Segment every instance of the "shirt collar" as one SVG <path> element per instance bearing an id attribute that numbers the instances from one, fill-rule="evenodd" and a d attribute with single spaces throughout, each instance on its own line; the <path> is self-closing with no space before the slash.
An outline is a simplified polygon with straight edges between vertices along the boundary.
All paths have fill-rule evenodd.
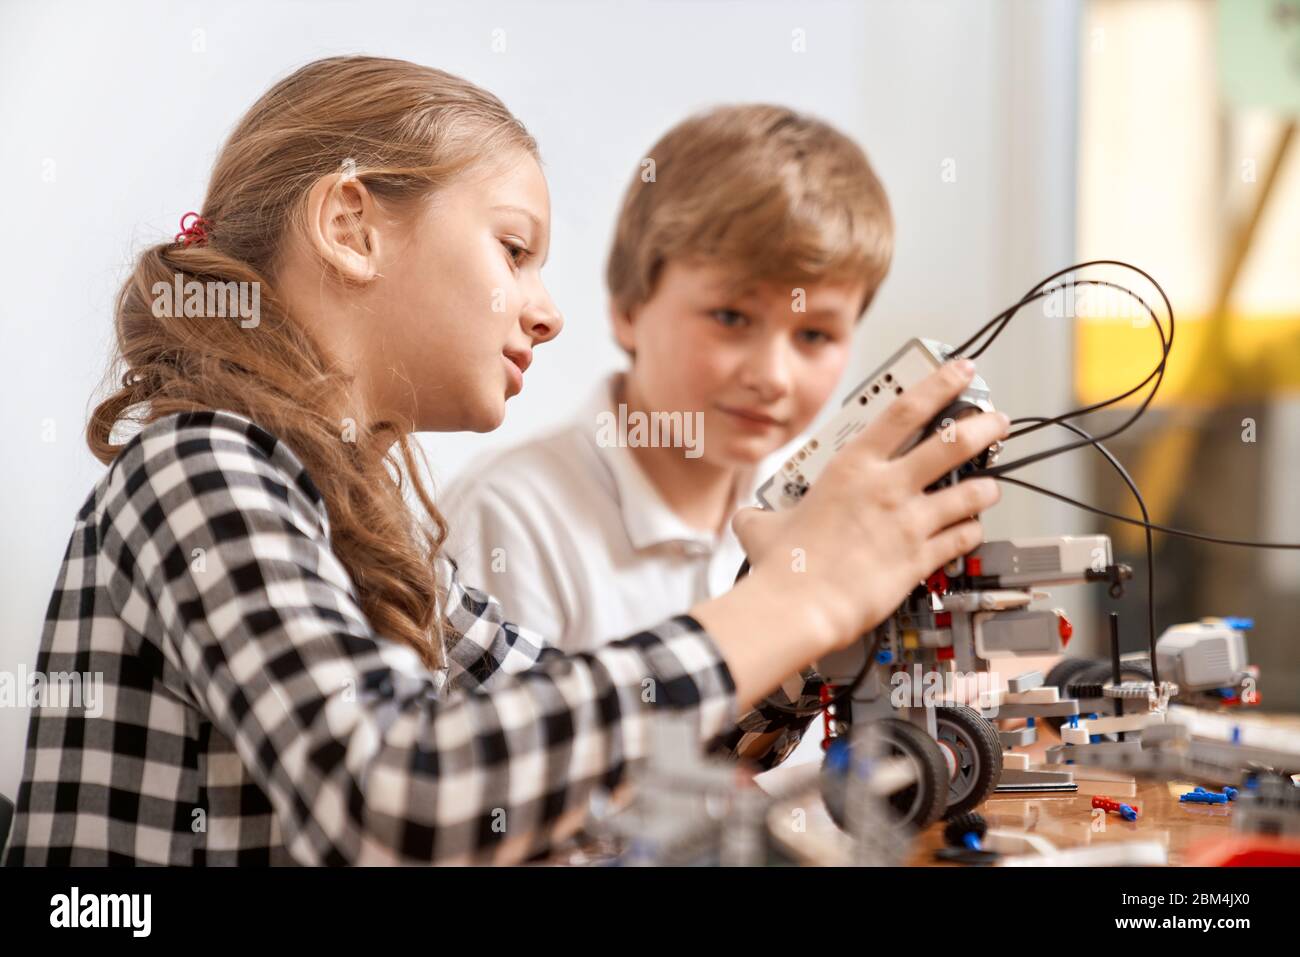
<path id="1" fill-rule="evenodd" d="M 601 413 L 617 414 L 617 387 L 624 373 L 615 373 L 603 379 L 579 414 L 579 425 L 599 459 L 609 472 L 615 484 L 622 520 L 631 543 L 638 549 L 671 542 L 697 543 L 712 548 L 718 543 L 718 535 L 689 526 L 670 508 L 628 448 L 622 444 L 602 445 L 597 439 Z M 744 506 L 756 504 L 757 488 L 778 466 L 783 457 L 779 451 L 756 468 L 748 469 L 741 473 L 731 505 L 731 513 Z"/>

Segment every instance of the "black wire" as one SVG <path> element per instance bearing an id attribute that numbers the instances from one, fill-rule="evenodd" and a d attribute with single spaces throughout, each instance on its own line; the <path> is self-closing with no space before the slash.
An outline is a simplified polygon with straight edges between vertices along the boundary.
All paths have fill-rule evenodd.
<path id="1" fill-rule="evenodd" d="M 985 332 L 995 324 L 1001 323 L 1000 327 L 978 352 L 982 352 L 1005 327 L 1009 318 L 1025 305 L 1040 297 L 1038 293 L 1049 294 L 1054 291 L 1042 289 L 1056 279 L 1069 273 L 1096 265 L 1114 265 L 1134 271 L 1148 280 L 1161 294 L 1166 306 L 1167 313 L 1171 317 L 1170 340 L 1171 345 L 1173 333 L 1172 310 L 1162 288 L 1148 273 L 1133 264 L 1118 260 L 1103 259 L 1086 261 L 1063 268 L 1034 284 L 1026 294 L 1016 303 L 993 318 L 967 340 L 955 348 L 950 356 L 961 356 Z M 1141 299 L 1134 294 L 1134 298 Z"/>
<path id="2" fill-rule="evenodd" d="M 1144 524 L 1147 573 L 1147 591 L 1148 645 L 1153 669 L 1155 668 L 1156 631 L 1155 624 L 1155 586 L 1153 537 L 1149 513 L 1142 496 L 1136 484 L 1121 462 L 1104 446 L 1085 430 L 1069 422 L 1060 421 L 1055 423 L 1089 440 L 1094 447 L 1107 459 L 1130 489 L 1142 513 Z M 1043 417 L 1028 417 L 1014 421 L 1032 421 L 1047 422 Z M 1153 671 L 1153 681 L 1159 676 Z"/>
<path id="3" fill-rule="evenodd" d="M 1018 437 L 1035 431 L 1048 425 L 1084 415 L 1116 403 L 1134 394 L 1155 377 L 1157 381 L 1152 390 L 1152 398 L 1162 382 L 1165 362 L 1172 349 L 1172 311 L 1171 314 L 1171 337 L 1166 339 L 1163 326 L 1154 310 L 1141 296 L 1126 287 L 1110 282 L 1095 280 L 1078 280 L 1069 285 L 1093 285 L 1109 287 L 1125 293 L 1138 302 L 1150 317 L 1160 338 L 1162 357 L 1162 362 L 1140 382 L 1127 391 L 1111 398 L 1052 417 L 1047 417 L 1043 422 L 1010 434 L 1008 438 Z"/>
<path id="4" fill-rule="evenodd" d="M 1145 277 L 1158 291 L 1165 305 L 1170 325 L 1167 339 L 1157 314 L 1148 303 L 1135 292 L 1117 284 L 1098 280 L 1075 280 L 1067 285 L 1097 285 L 1116 289 L 1130 296 L 1143 307 L 1154 323 L 1161 340 L 1161 357 L 1155 368 L 1139 383 L 1127 391 L 1100 402 L 1045 419 L 1030 427 L 1010 434 L 1007 438 L 1018 437 L 1050 424 L 1056 424 L 1112 405 L 1132 395 L 1154 379 L 1151 389 L 1128 419 L 1110 431 L 1093 438 L 1098 441 L 1115 436 L 1126 430 L 1144 414 L 1160 387 L 1174 339 L 1175 321 L 1172 307 L 1162 287 L 1146 272 L 1131 264 L 1116 260 L 1095 260 L 1069 267 L 1056 273 L 1039 283 L 1014 306 L 995 317 L 973 336 L 951 352 L 950 356 L 958 356 L 994 324 L 999 326 L 977 352 L 982 353 L 1009 323 L 1011 318 L 1024 306 L 1055 291 L 1041 288 L 1065 273 L 1095 265 L 1108 264 L 1130 269 Z M 1092 444 L 1091 440 L 1082 440 L 1045 450 L 1002 464 L 972 471 L 971 477 L 982 476 L 995 477 L 1064 452 Z"/>
<path id="5" fill-rule="evenodd" d="M 965 353 L 968 358 L 978 358 L 996 339 L 1005 329 L 1011 318 L 1027 305 L 1069 288 L 1080 285 L 1098 286 L 1115 289 L 1128 295 L 1137 301 L 1160 326 L 1153 309 L 1142 297 L 1127 287 L 1106 280 L 1084 279 L 1076 279 L 1060 287 L 1045 288 L 1033 290 L 1014 305 L 1001 312 L 982 327 L 976 334 L 948 353 L 947 358 L 957 357 Z M 964 352 L 974 341 L 996 323 L 997 328 L 979 348 L 969 353 Z M 1162 344 L 1164 342 L 1163 327 L 1161 327 Z M 1091 264 L 1086 263 L 1072 269 Z M 1051 280 L 1045 280 L 1040 286 Z"/>
<path id="6" fill-rule="evenodd" d="M 1005 476 L 997 476 L 997 480 L 1011 483 L 1048 496 L 1096 514 L 1102 515 L 1124 523 L 1144 527 L 1170 535 L 1218 544 L 1242 547 L 1282 550 L 1300 550 L 1300 543 L 1279 543 L 1225 538 L 1136 519 L 1099 508 L 1027 482 Z"/>
<path id="7" fill-rule="evenodd" d="M 1172 306 L 1162 286 L 1150 275 L 1135 265 L 1119 260 L 1093 260 L 1067 267 L 1038 282 L 1017 303 L 989 321 L 973 336 L 954 350 L 954 354 L 960 354 L 991 329 L 991 333 L 970 357 L 975 358 L 987 350 L 1024 306 L 1054 293 L 1084 285 L 1115 289 L 1129 296 L 1138 303 L 1151 319 L 1160 338 L 1161 356 L 1154 369 L 1140 382 L 1128 390 L 1110 398 L 1053 417 L 1023 417 L 1011 423 L 1030 422 L 1031 426 L 1008 433 L 1008 439 L 1022 436 L 1050 425 L 1059 425 L 1081 436 L 1083 440 L 1054 447 L 1004 463 L 972 471 L 968 477 L 985 476 L 1001 479 L 1009 472 L 1086 445 L 1091 445 L 1104 455 L 1132 491 L 1142 511 L 1147 559 L 1148 592 L 1147 615 L 1149 656 L 1153 680 L 1159 682 L 1156 650 L 1154 580 L 1154 547 L 1149 513 L 1136 484 L 1120 462 L 1100 442 L 1124 432 L 1141 417 L 1154 399 L 1162 383 L 1174 340 L 1175 320 Z M 1105 280 L 1073 280 L 1059 287 L 1047 288 L 1056 278 L 1095 265 L 1112 265 L 1131 270 L 1144 277 L 1159 293 L 1169 320 L 1168 338 L 1156 312 L 1142 296 L 1126 287 Z M 1096 437 L 1067 421 L 1118 403 L 1141 390 L 1149 381 L 1152 387 L 1130 417 L 1108 432 Z"/>
<path id="8" fill-rule="evenodd" d="M 973 470 L 962 478 L 987 476 L 1012 483 L 1111 518 L 1145 528 L 1149 540 L 1151 530 L 1218 544 L 1273 549 L 1300 549 L 1300 543 L 1271 543 L 1225 538 L 1152 523 L 1134 483 L 1120 464 L 1100 443 L 1101 439 L 1109 438 L 1127 429 L 1144 413 L 1158 391 L 1174 341 L 1175 319 L 1170 301 L 1162 286 L 1149 274 L 1133 264 L 1119 260 L 1092 260 L 1064 268 L 1036 284 L 1015 304 L 994 317 L 972 336 L 949 353 L 949 358 L 959 356 L 989 330 L 994 330 L 971 357 L 985 351 L 1024 306 L 1057 290 L 1043 288 L 1059 277 L 1091 266 L 1112 265 L 1133 271 L 1147 280 L 1159 293 L 1169 320 L 1168 338 L 1155 311 L 1139 294 L 1120 285 L 1100 280 L 1073 280 L 1066 285 L 1097 285 L 1116 289 L 1130 296 L 1141 305 L 1153 321 L 1161 340 L 1162 354 L 1160 362 L 1137 386 L 1112 398 L 1053 417 L 1024 417 L 1012 422 L 1034 422 L 1030 427 L 1008 434 L 1008 438 L 1021 436 L 1050 424 L 1061 425 L 1085 437 L 1081 441 L 1049 449 L 989 468 Z M 1144 517 L 1141 521 L 1097 508 L 1023 481 L 1007 478 L 1006 472 L 1058 454 L 1089 445 L 1096 446 L 1120 472 L 1140 503 Z M 1098 410 L 1132 395 L 1155 378 L 1152 388 L 1131 417 L 1116 428 L 1102 435 L 1093 436 L 1069 424 L 1065 420 Z"/>

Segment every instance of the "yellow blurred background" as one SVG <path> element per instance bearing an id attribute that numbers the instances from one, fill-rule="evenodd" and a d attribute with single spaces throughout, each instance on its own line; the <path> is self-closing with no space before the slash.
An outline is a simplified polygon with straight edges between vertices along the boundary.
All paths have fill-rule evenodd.
<path id="1" fill-rule="evenodd" d="M 1300 104 L 1300 3 L 1295 0 L 1090 0 L 1084 7 L 1080 55 L 1078 258 L 1118 258 L 1139 264 L 1158 279 L 1173 303 L 1177 332 L 1160 393 L 1139 425 L 1106 444 L 1127 464 L 1155 521 L 1225 537 L 1300 542 L 1300 147 L 1294 143 Z M 1243 615 L 1271 623 L 1251 636 L 1251 655 L 1263 670 L 1264 706 L 1294 709 L 1300 696 L 1300 552 L 1244 549 L 1156 535 L 1157 627 L 1208 615 Z M 1082 404 L 1124 392 L 1143 379 L 1160 359 L 1160 338 L 1145 315 L 1124 313 L 1113 300 L 1095 297 L 1080 304 L 1074 328 L 1075 390 Z M 1112 521 L 1108 527 L 1121 557 L 1140 570 L 1126 600 L 1129 622 L 1141 622 L 1146 595 L 1142 529 Z M 1088 467 L 1097 505 L 1135 517 L 1140 512 L 1111 469 L 1098 455 Z M 1145 637 L 1134 624 L 1124 644 L 1135 651 Z M 1149 302 L 1158 302 L 1149 286 L 1134 286 Z M 1144 388 L 1117 417 L 1131 413 Z"/>

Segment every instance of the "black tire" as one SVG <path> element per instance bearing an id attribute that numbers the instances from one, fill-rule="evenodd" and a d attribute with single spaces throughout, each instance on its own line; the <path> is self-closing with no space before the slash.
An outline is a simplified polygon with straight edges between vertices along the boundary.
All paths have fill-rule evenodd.
<path id="1" fill-rule="evenodd" d="M 1078 658 L 1064 658 L 1049 670 L 1044 682 L 1045 686 L 1054 686 L 1058 688 L 1060 698 L 1064 699 L 1072 697 L 1068 690 L 1068 686 L 1076 681 L 1082 673 L 1099 663 L 1094 659 Z M 1061 728 L 1068 719 L 1058 716 L 1049 716 L 1042 719 L 1059 735 Z"/>
<path id="2" fill-rule="evenodd" d="M 1073 679 L 1073 683 L 1081 685 L 1103 686 L 1112 681 L 1112 664 L 1107 661 L 1097 661 L 1089 668 L 1083 671 Z M 1149 663 L 1144 660 L 1121 661 L 1120 681 L 1152 681 L 1152 675 Z M 1117 741 L 1118 737 L 1113 733 L 1101 734 L 1102 741 Z M 1112 712 L 1114 708 L 1108 708 L 1104 716 Z"/>
<path id="3" fill-rule="evenodd" d="M 975 710 L 962 704 L 936 708 L 936 731 L 941 752 L 947 751 L 956 772 L 950 776 L 944 818 L 950 818 L 971 810 L 983 802 L 996 787 L 1003 768 L 1003 754 L 1000 738 L 994 725 Z"/>
<path id="4" fill-rule="evenodd" d="M 945 757 L 939 746 L 923 729 L 903 719 L 890 718 L 879 721 L 879 727 L 884 734 L 889 755 L 907 757 L 913 766 L 915 778 L 914 782 L 891 796 L 889 802 L 899 823 L 922 829 L 939 820 L 943 813 L 947 799 L 949 774 Z M 846 828 L 845 805 L 845 791 L 850 774 L 846 772 L 835 773 L 826 770 L 824 765 L 821 777 L 822 796 L 829 814 L 838 826 Z"/>
<path id="5" fill-rule="evenodd" d="M 1111 664 L 1096 659 L 1068 658 L 1057 663 L 1049 672 L 1045 681 L 1045 685 L 1058 687 L 1061 699 L 1079 697 L 1078 691 L 1086 687 L 1090 690 L 1083 692 L 1083 698 L 1100 697 L 1100 686 L 1111 678 Z M 1151 676 L 1145 665 L 1131 668 L 1132 662 L 1123 662 L 1121 673 L 1122 677 L 1140 680 L 1150 680 Z M 1059 716 L 1049 716 L 1042 719 L 1059 734 L 1062 727 L 1069 719 Z M 1080 714 L 1091 712 L 1086 705 L 1081 707 Z"/>
<path id="6" fill-rule="evenodd" d="M 1065 687 L 1085 670 L 1095 667 L 1098 663 L 1096 659 L 1078 658 L 1064 658 L 1050 669 L 1044 681 L 1044 685 L 1058 687 L 1061 691 L 1061 696 L 1066 697 Z"/>

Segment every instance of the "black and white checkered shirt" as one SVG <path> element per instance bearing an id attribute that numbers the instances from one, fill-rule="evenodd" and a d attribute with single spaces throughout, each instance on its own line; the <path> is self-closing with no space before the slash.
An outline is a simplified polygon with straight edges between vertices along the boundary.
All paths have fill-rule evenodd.
<path id="1" fill-rule="evenodd" d="M 450 647 L 446 672 L 426 670 L 412 649 L 377 636 L 360 609 L 351 579 L 330 548 L 328 513 L 321 495 L 292 451 L 258 426 L 230 412 L 172 415 L 146 426 L 122 451 L 79 512 L 49 606 L 35 672 L 81 674 L 88 689 L 102 679 L 102 701 L 46 700 L 33 709 L 7 864 L 368 864 L 515 861 L 545 850 L 564 818 L 580 817 L 593 790 L 615 788 L 647 747 L 647 725 L 658 707 L 695 713 L 704 738 L 734 751 L 762 739 L 767 765 L 789 753 L 808 722 L 763 709 L 735 721 L 732 679 L 711 637 L 685 614 L 588 654 L 561 656 L 505 620 L 496 601 L 458 581 L 454 564 L 443 562 L 451 624 L 462 637 Z"/>

